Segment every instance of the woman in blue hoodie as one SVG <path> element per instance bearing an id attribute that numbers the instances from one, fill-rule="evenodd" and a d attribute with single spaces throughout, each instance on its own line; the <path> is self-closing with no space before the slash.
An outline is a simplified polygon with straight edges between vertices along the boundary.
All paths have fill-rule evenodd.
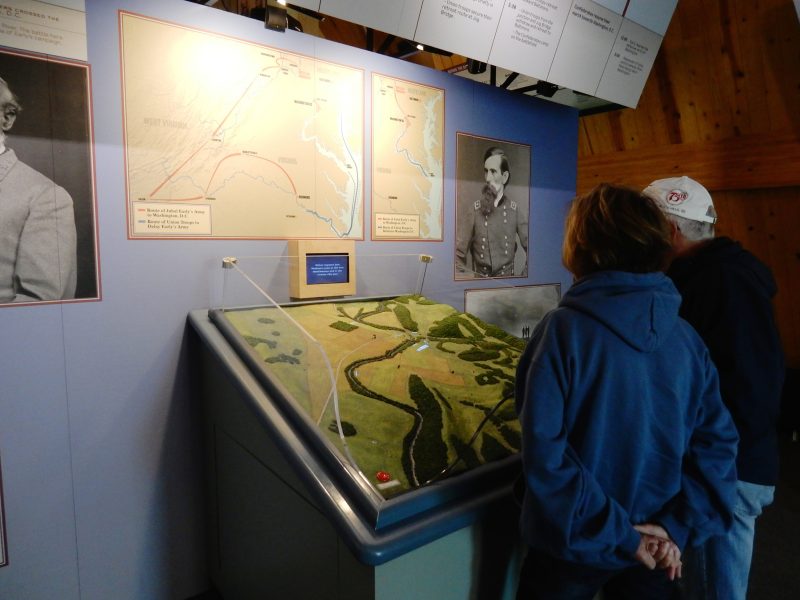
<path id="1" fill-rule="evenodd" d="M 576 279 L 557 307 L 539 323 L 520 361 L 517 373 L 516 406 L 521 424 L 525 490 L 520 531 L 529 548 L 520 577 L 517 599 L 590 599 L 603 588 L 606 598 L 669 598 L 680 567 L 679 554 L 687 543 L 697 544 L 729 527 L 736 483 L 735 459 L 738 437 L 729 413 L 720 400 L 717 372 L 701 339 L 678 314 L 681 297 L 662 271 L 669 257 L 671 228 L 654 201 L 636 191 L 603 184 L 573 202 L 566 220 L 563 260 Z"/>

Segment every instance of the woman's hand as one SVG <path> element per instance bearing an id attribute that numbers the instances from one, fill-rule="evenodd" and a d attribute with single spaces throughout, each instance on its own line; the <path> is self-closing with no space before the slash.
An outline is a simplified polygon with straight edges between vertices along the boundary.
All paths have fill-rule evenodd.
<path id="1" fill-rule="evenodd" d="M 677 545 L 673 542 L 664 528 L 657 524 L 645 523 L 633 527 L 642 535 L 640 544 L 635 556 L 637 560 L 650 569 L 666 569 L 669 579 L 673 580 L 682 576 L 681 552 Z"/>

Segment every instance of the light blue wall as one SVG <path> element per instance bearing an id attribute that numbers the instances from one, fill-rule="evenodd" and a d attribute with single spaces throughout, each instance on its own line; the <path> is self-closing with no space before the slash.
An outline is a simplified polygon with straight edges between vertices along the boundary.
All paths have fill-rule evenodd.
<path id="1" fill-rule="evenodd" d="M 415 244 L 358 242 L 358 250 L 378 247 L 379 252 L 424 252 L 436 256 L 431 276 L 452 281 L 453 268 L 455 143 L 456 131 L 532 144 L 531 266 L 528 280 L 499 280 L 494 285 L 559 282 L 565 290 L 570 278 L 559 262 L 563 215 L 575 189 L 577 116 L 574 110 L 523 97 L 415 65 L 292 32 L 272 33 L 256 21 L 181 0 L 86 0 L 87 26 L 92 79 L 100 258 L 103 298 L 101 302 L 0 308 L 0 449 L 10 565 L 0 569 L 0 598 L 82 600 L 186 598 L 205 590 L 200 459 L 197 419 L 188 390 L 193 373 L 184 351 L 185 321 L 188 310 L 219 304 L 221 293 L 220 257 L 232 255 L 282 254 L 286 242 L 241 241 L 127 240 L 117 9 L 120 9 L 363 68 L 368 99 L 372 71 L 446 88 L 445 241 Z M 463 301 L 463 288 L 476 287 L 475 282 L 452 284 L 454 302 Z M 370 125 L 367 117 L 365 147 L 370 148 Z M 365 197 L 369 204 L 370 182 L 367 175 Z M 370 174 L 370 157 L 367 151 L 365 173 Z"/>

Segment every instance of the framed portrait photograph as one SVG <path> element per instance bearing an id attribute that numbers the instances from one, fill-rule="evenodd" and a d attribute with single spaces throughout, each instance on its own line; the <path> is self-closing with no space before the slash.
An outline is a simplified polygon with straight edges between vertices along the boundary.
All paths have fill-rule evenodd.
<path id="1" fill-rule="evenodd" d="M 485 322 L 498 326 L 508 333 L 527 340 L 536 326 L 546 313 L 557 307 L 561 297 L 560 283 L 549 284 L 465 290 L 465 312 L 475 315 Z"/>
<path id="2" fill-rule="evenodd" d="M 454 275 L 455 280 L 489 278 L 526 277 L 528 272 L 528 228 L 530 208 L 531 149 L 530 145 L 472 135 L 458 132 L 456 148 L 456 225 Z"/>
<path id="3" fill-rule="evenodd" d="M 34 303 L 100 300 L 100 292 L 89 65 L 84 63 L 5 50 L 0 52 L 0 201 L 0 307 Z"/>

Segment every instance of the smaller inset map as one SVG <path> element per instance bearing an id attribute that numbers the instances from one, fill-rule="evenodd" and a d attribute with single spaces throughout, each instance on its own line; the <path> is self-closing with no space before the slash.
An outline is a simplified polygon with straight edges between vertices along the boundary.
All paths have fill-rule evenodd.
<path id="1" fill-rule="evenodd" d="M 372 182 L 372 240 L 443 240 L 443 144 L 445 91 L 441 89 L 373 73 L 372 88 L 373 175 Z"/>
<path id="2" fill-rule="evenodd" d="M 393 496 L 519 452 L 520 430 L 513 402 L 515 370 L 525 342 L 474 316 L 420 296 L 401 296 L 379 300 L 310 304 L 225 311 L 225 318 L 256 352 L 270 380 L 279 382 L 290 396 L 284 400 L 311 419 L 328 438 L 343 451 L 385 497 Z M 339 406 L 335 407 L 331 388 L 335 379 Z"/>

